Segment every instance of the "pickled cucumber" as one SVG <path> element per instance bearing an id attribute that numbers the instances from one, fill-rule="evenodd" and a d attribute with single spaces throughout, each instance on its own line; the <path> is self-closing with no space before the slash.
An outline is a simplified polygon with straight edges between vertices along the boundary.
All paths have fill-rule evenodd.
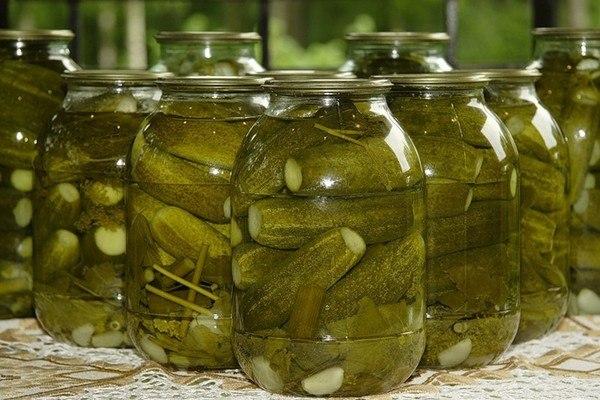
<path id="1" fill-rule="evenodd" d="M 224 212 L 224 203 L 230 195 L 229 182 L 229 171 L 192 163 L 138 143 L 145 143 L 141 132 L 136 139 L 134 146 L 142 146 L 135 159 L 136 154 L 132 152 L 132 177 L 139 185 L 142 190 L 168 204 L 180 207 L 198 216 L 217 223 L 227 222 Z"/>
<path id="2" fill-rule="evenodd" d="M 360 262 L 326 292 L 323 309 L 320 316 L 321 324 L 326 324 L 330 322 L 349 317 L 357 312 L 358 301 L 363 298 L 368 298 L 378 305 L 397 303 L 403 298 L 413 298 L 419 295 L 418 290 L 425 258 L 425 243 L 420 233 L 412 233 L 405 238 L 397 239 L 386 244 L 378 244 L 370 247 Z"/>
<path id="3" fill-rule="evenodd" d="M 294 298 L 298 289 L 301 285 L 314 284 L 326 290 L 332 286 L 358 262 L 365 252 L 365 243 L 359 234 L 348 228 L 335 228 L 325 232 L 303 246 L 287 258 L 284 264 L 267 276 L 263 282 L 245 293 L 242 299 L 243 315 L 243 324 L 251 331 L 280 327 L 289 318 Z"/>
<path id="4" fill-rule="evenodd" d="M 444 179 L 431 178 L 427 180 L 427 199 L 426 201 L 428 218 L 436 218 L 453 216 L 462 214 L 468 210 L 476 192 L 471 185 L 461 182 Z"/>
<path id="5" fill-rule="evenodd" d="M 357 231 L 368 244 L 392 240 L 406 235 L 415 225 L 415 213 L 419 208 L 420 199 L 417 192 L 406 191 L 400 193 L 374 197 L 329 199 L 325 198 L 308 199 L 298 198 L 273 198 L 256 201 L 249 209 L 248 227 L 252 239 L 263 245 L 283 249 L 294 249 L 302 246 L 307 239 L 324 232 L 331 226 L 347 226 Z"/>
<path id="6" fill-rule="evenodd" d="M 450 217 L 429 219 L 427 244 L 429 257 L 434 257 L 470 248 L 495 244 L 507 240 L 511 232 L 516 231 L 516 223 L 509 222 L 516 217 L 513 203 L 509 201 L 487 201 L 485 202 L 473 202 L 466 214 Z"/>
<path id="7" fill-rule="evenodd" d="M 316 194 L 327 193 L 331 195 L 344 195 L 356 193 L 362 193 L 387 192 L 408 187 L 419 179 L 419 173 L 412 170 L 404 171 L 398 159 L 397 150 L 389 144 L 382 138 L 365 138 L 354 143 L 326 144 L 301 150 L 286 161 L 284 168 L 284 175 L 287 188 L 295 194 Z"/>
<path id="8" fill-rule="evenodd" d="M 484 158 L 478 150 L 459 139 L 446 138 L 433 136 L 424 135 L 412 137 L 413 142 L 419 151 L 426 177 L 438 179 L 451 179 L 463 182 L 472 183 L 479 176 L 484 160 Z"/>
<path id="9" fill-rule="evenodd" d="M 244 290 L 249 288 L 256 284 L 260 284 L 269 274 L 272 270 L 276 270 L 292 252 L 277 250 L 252 243 L 246 243 L 237 247 L 233 250 L 231 266 L 234 284 L 237 289 Z"/>

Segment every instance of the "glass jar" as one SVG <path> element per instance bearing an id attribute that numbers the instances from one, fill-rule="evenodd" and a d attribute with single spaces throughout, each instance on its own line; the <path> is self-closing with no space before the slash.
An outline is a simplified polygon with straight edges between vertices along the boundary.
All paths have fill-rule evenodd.
<path id="1" fill-rule="evenodd" d="M 375 32 L 373 33 L 351 33 L 346 35 L 345 39 L 348 46 L 347 61 L 340 67 L 340 71 L 351 72 L 360 78 L 367 78 L 374 75 L 383 74 L 398 74 L 421 73 L 450 71 L 452 68 L 445 58 L 449 37 L 446 33 L 438 32 Z"/>
<path id="2" fill-rule="evenodd" d="M 254 32 L 174 32 L 164 31 L 159 33 L 155 37 L 161 48 L 161 60 L 151 70 L 157 72 L 169 72 L 178 76 L 199 75 L 224 76 L 237 76 L 264 71 L 264 69 L 256 59 L 256 50 L 261 40 L 261 36 Z"/>
<path id="3" fill-rule="evenodd" d="M 549 109 L 560 125 L 568 145 L 570 161 L 570 200 L 572 205 L 571 226 L 571 300 L 569 306 L 569 314 L 600 314 L 600 137 L 598 133 L 600 122 L 600 94 L 598 90 L 598 76 L 600 72 L 600 30 L 586 30 L 559 28 L 541 28 L 533 31 L 534 39 L 534 60 L 528 68 L 538 68 L 542 74 L 536 85 L 539 97 Z"/>
<path id="4" fill-rule="evenodd" d="M 423 236 L 423 176 L 416 149 L 389 112 L 384 96 L 391 86 L 386 80 L 315 79 L 270 81 L 265 86 L 271 92 L 270 105 L 265 114 L 250 131 L 236 160 L 232 175 L 234 185 L 232 233 L 239 232 L 240 240 L 235 242 L 232 258 L 234 290 L 234 350 L 244 372 L 261 387 L 271 392 L 298 395 L 359 396 L 387 391 L 407 379 L 418 364 L 424 344 L 424 292 L 423 283 L 425 248 Z"/>
<path id="5" fill-rule="evenodd" d="M 502 354 L 514 339 L 519 321 L 519 242 L 518 217 L 519 195 L 519 172 L 515 145 L 505 127 L 484 103 L 483 88 L 487 81 L 483 76 L 467 73 L 432 74 L 387 76 L 394 84 L 389 100 L 390 108 L 415 143 L 425 172 L 427 193 L 427 300 L 426 323 L 427 341 L 422 366 L 437 368 L 474 367 L 488 364 Z"/>
<path id="6" fill-rule="evenodd" d="M 538 98 L 534 85 L 540 74 L 533 70 L 514 70 L 506 69 L 481 71 L 490 81 L 485 91 L 486 102 L 505 124 L 516 144 L 518 150 L 521 175 L 520 223 L 521 227 L 521 318 L 515 342 L 521 342 L 537 338 L 555 329 L 561 318 L 566 312 L 568 296 L 569 256 L 569 222 L 570 208 L 568 198 L 568 148 L 559 126 Z"/>
<path id="7" fill-rule="evenodd" d="M 131 182 L 128 192 L 129 243 L 127 304 L 129 333 L 138 351 L 156 362 L 184 369 L 236 367 L 236 363 L 231 347 L 231 246 L 241 239 L 238 234 L 230 234 L 230 176 L 236 154 L 246 133 L 265 109 L 268 99 L 261 87 L 262 79 L 246 77 L 191 77 L 162 79 L 159 85 L 164 93 L 157 111 L 149 118 L 136 138 L 131 154 Z"/>
<path id="8" fill-rule="evenodd" d="M 71 31 L 24 31 L 0 30 L 0 205 L 0 310 L 0 319 L 33 316 L 31 289 L 32 285 L 31 267 L 32 247 L 32 207 L 31 194 L 34 182 L 33 169 L 37 138 L 46 128 L 52 116 L 59 108 L 65 93 L 60 75 L 63 71 L 77 69 L 76 65 L 69 57 L 68 44 L 73 37 Z"/>
<path id="9" fill-rule="evenodd" d="M 49 131 L 40 142 L 40 153 L 36 160 L 37 189 L 35 202 L 34 251 L 34 293 L 36 314 L 44 329 L 55 339 L 86 347 L 120 347 L 130 345 L 125 329 L 125 316 L 122 308 L 124 268 L 126 245 L 124 194 L 124 180 L 126 169 L 126 157 L 140 123 L 156 106 L 160 93 L 153 83 L 157 76 L 149 72 L 82 70 L 64 74 L 69 89 L 62 107 L 52 121 Z"/>

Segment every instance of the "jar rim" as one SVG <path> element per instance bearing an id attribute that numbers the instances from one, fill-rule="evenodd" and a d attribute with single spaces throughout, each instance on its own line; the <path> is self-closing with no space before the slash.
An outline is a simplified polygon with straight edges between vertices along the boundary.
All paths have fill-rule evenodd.
<path id="1" fill-rule="evenodd" d="M 441 87 L 458 86 L 462 86 L 466 85 L 476 87 L 483 87 L 491 80 L 477 71 L 461 70 L 455 70 L 453 71 L 433 73 L 415 74 L 376 75 L 371 78 L 390 80 L 394 87 L 423 87 L 436 86 Z"/>
<path id="2" fill-rule="evenodd" d="M 155 81 L 160 88 L 168 89 L 172 91 L 193 92 L 213 92 L 217 91 L 222 92 L 257 92 L 262 91 L 262 85 L 268 80 L 264 78 L 249 76 L 208 76 L 196 75 L 180 77 L 170 74 L 161 77 Z"/>
<path id="3" fill-rule="evenodd" d="M 386 79 L 367 79 L 345 78 L 317 78 L 313 79 L 299 79 L 295 80 L 281 79 L 272 79 L 267 81 L 263 86 L 267 91 L 277 94 L 294 95 L 298 96 L 317 95 L 332 95 L 343 94 L 372 95 L 385 94 L 391 89 L 392 85 L 390 81 Z"/>
<path id="4" fill-rule="evenodd" d="M 542 28 L 537 28 L 532 31 L 532 35 L 536 37 L 549 37 L 562 40 L 575 39 L 600 39 L 600 29 L 569 28 L 565 27 L 546 27 Z"/>
<path id="5" fill-rule="evenodd" d="M 258 33 L 254 32 L 217 31 L 161 31 L 154 36 L 156 41 L 159 43 L 170 42 L 192 43 L 197 42 L 232 42 L 255 43 L 260 42 L 261 37 Z"/>
<path id="6" fill-rule="evenodd" d="M 0 41 L 35 41 L 72 40 L 75 36 L 73 32 L 69 30 L 44 30 L 40 29 L 24 30 L 0 29 Z"/>
<path id="7" fill-rule="evenodd" d="M 395 32 L 373 32 L 367 33 L 353 32 L 345 35 L 345 40 L 352 42 L 372 42 L 389 44 L 405 42 L 448 42 L 450 39 L 449 35 L 445 32 L 422 32 L 400 31 Z"/>
<path id="8" fill-rule="evenodd" d="M 144 70 L 120 70 L 98 69 L 84 70 L 78 70 L 65 72 L 61 76 L 65 79 L 68 84 L 96 86 L 156 86 L 156 80 L 164 74 L 159 74 Z"/>
<path id="9" fill-rule="evenodd" d="M 491 83 L 495 83 L 499 82 L 503 83 L 518 82 L 534 82 L 540 78 L 542 74 L 537 69 L 520 69 L 515 68 L 511 69 L 489 69 L 473 70 L 474 73 L 479 73 L 488 78 Z"/>
<path id="10" fill-rule="evenodd" d="M 355 78 L 354 74 L 350 72 L 342 72 L 335 70 L 298 69 L 278 69 L 276 70 L 269 70 L 258 72 L 250 72 L 248 76 L 252 76 L 282 80 L 282 79 L 289 80 L 303 79 L 324 78 Z"/>

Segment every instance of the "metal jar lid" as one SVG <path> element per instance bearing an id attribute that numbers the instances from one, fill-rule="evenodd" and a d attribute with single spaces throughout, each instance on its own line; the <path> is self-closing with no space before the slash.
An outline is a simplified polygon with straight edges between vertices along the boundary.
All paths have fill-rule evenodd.
<path id="1" fill-rule="evenodd" d="M 534 82 L 541 77 L 542 74 L 537 70 L 533 69 L 485 69 L 481 70 L 473 70 L 473 73 L 483 74 L 491 83 L 521 83 Z"/>
<path id="2" fill-rule="evenodd" d="M 392 82 L 395 88 L 417 88 L 440 87 L 465 86 L 476 87 L 483 87 L 489 82 L 489 78 L 477 71 L 461 70 L 436 73 L 413 74 L 379 75 L 372 77 L 378 79 L 386 79 Z"/>
<path id="3" fill-rule="evenodd" d="M 392 86 L 389 80 L 383 79 L 359 79 L 337 78 L 331 78 L 327 79 L 309 79 L 287 80 L 272 79 L 266 82 L 263 86 L 272 93 L 296 96 L 327 95 L 347 94 L 356 95 L 371 95 L 384 94 L 388 92 Z"/>
<path id="4" fill-rule="evenodd" d="M 172 91 L 191 92 L 252 92 L 263 91 L 262 86 L 267 80 L 263 78 L 248 76 L 188 76 L 182 77 L 170 75 L 157 80 L 157 84 L 161 88 Z"/>
<path id="5" fill-rule="evenodd" d="M 73 32 L 69 30 L 16 30 L 0 29 L 0 41 L 47 41 L 62 40 L 69 41 L 74 38 Z"/>
<path id="6" fill-rule="evenodd" d="M 589 29 L 575 28 L 555 27 L 551 28 L 545 27 L 547 28 L 537 28 L 532 31 L 533 36 L 538 37 L 544 37 L 563 40 L 582 39 L 600 39 L 600 29 Z"/>
<path id="7" fill-rule="evenodd" d="M 164 75 L 142 70 L 105 70 L 101 69 L 89 70 L 81 70 L 71 71 L 61 74 L 68 84 L 74 84 L 90 86 L 155 86 L 157 79 Z"/>
<path id="8" fill-rule="evenodd" d="M 207 43 L 214 42 L 230 42 L 255 43 L 260 42 L 261 36 L 255 32 L 235 32 L 198 31 L 162 31 L 155 35 L 155 38 L 158 43 L 172 43 L 176 42 L 181 43 L 190 43 L 203 42 Z"/>
<path id="9" fill-rule="evenodd" d="M 443 43 L 448 42 L 450 38 L 446 32 L 409 32 L 401 31 L 399 32 L 382 32 L 360 33 L 350 33 L 345 35 L 345 40 L 351 42 L 369 42 L 374 43 L 389 44 L 413 42 L 436 42 Z"/>

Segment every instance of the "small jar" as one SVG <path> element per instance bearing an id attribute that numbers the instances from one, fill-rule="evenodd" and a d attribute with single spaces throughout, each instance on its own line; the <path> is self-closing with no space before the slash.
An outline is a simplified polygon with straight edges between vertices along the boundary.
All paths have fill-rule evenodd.
<path id="1" fill-rule="evenodd" d="M 505 124 L 516 144 L 518 150 L 521 175 L 520 223 L 521 227 L 521 318 L 515 342 L 521 342 L 538 338 L 555 329 L 567 309 L 569 266 L 569 222 L 570 208 L 568 198 L 568 148 L 559 126 L 538 98 L 534 85 L 540 74 L 534 70 L 516 70 L 506 69 L 481 71 L 490 81 L 485 91 L 486 102 Z"/>
<path id="2" fill-rule="evenodd" d="M 28 31 L 0 30 L 0 227 L 0 319 L 33 316 L 31 289 L 32 285 L 31 259 L 32 255 L 32 206 L 31 195 L 34 185 L 33 160 L 36 154 L 36 140 L 45 130 L 51 118 L 58 110 L 65 93 L 60 73 L 78 68 L 69 56 L 68 44 L 74 36 L 70 31 L 62 30 L 52 31 L 38 30 Z"/>
<path id="3" fill-rule="evenodd" d="M 235 157 L 245 135 L 264 110 L 268 100 L 261 87 L 262 79 L 247 77 L 189 77 L 162 79 L 158 84 L 164 93 L 158 109 L 146 122 L 138 134 L 131 152 L 131 181 L 128 192 L 129 243 L 127 305 L 129 334 L 138 350 L 146 357 L 162 364 L 184 369 L 228 368 L 237 366 L 231 347 L 231 245 L 241 241 L 238 231 L 230 232 L 230 177 Z"/>
<path id="4" fill-rule="evenodd" d="M 63 74 L 69 87 L 61 109 L 52 120 L 49 131 L 39 143 L 40 153 L 36 161 L 37 186 L 35 204 L 34 253 L 34 293 L 36 314 L 44 329 L 55 339 L 84 347 L 120 347 L 129 345 L 123 308 L 123 282 L 126 242 L 124 196 L 124 180 L 126 169 L 126 157 L 140 123 L 156 106 L 160 93 L 154 84 L 157 75 L 148 72 L 84 70 Z"/>
<path id="5" fill-rule="evenodd" d="M 348 47 L 347 54 L 347 61 L 340 67 L 340 71 L 353 73 L 360 78 L 367 78 L 374 75 L 385 74 L 399 74 L 441 72 L 453 70 L 445 58 L 450 37 L 446 33 L 438 32 L 375 32 L 373 33 L 351 33 L 346 35 L 345 39 Z"/>
<path id="6" fill-rule="evenodd" d="M 159 33 L 155 37 L 160 46 L 161 52 L 161 59 L 151 70 L 157 72 L 169 72 L 178 76 L 199 75 L 224 76 L 240 76 L 265 70 L 256 59 L 256 50 L 262 38 L 256 32 L 186 32 L 164 31 Z"/>
<path id="7" fill-rule="evenodd" d="M 513 341 L 519 323 L 519 232 L 518 225 L 519 187 L 519 172 L 515 145 L 505 127 L 484 102 L 483 89 L 487 81 L 483 76 L 470 73 L 441 73 L 434 74 L 385 76 L 395 84 L 389 97 L 390 108 L 412 139 L 419 153 L 426 177 L 427 191 L 427 303 L 426 321 L 427 343 L 421 364 L 425 367 L 438 368 L 473 367 L 485 365 L 499 357 Z"/>
<path id="8" fill-rule="evenodd" d="M 358 79 L 271 80 L 264 86 L 271 92 L 270 105 L 265 114 L 250 131 L 237 157 L 232 176 L 234 186 L 232 232 L 240 232 L 231 257 L 234 291 L 234 350 L 244 372 L 261 387 L 271 392 L 295 395 L 330 396 L 361 396 L 388 391 L 409 377 L 419 362 L 424 344 L 424 292 L 423 283 L 425 248 L 423 232 L 423 174 L 414 146 L 391 115 L 384 97 L 390 86 L 389 81 Z"/>
<path id="9" fill-rule="evenodd" d="M 533 31 L 534 41 L 534 60 L 528 68 L 541 70 L 542 76 L 537 82 L 536 86 L 540 99 L 549 109 L 560 125 L 568 145 L 570 161 L 570 199 L 572 206 L 571 231 L 571 300 L 569 306 L 569 314 L 600 314 L 600 138 L 599 134 L 600 120 L 600 94 L 597 87 L 600 70 L 600 30 L 589 30 L 558 28 L 540 28 Z"/>

